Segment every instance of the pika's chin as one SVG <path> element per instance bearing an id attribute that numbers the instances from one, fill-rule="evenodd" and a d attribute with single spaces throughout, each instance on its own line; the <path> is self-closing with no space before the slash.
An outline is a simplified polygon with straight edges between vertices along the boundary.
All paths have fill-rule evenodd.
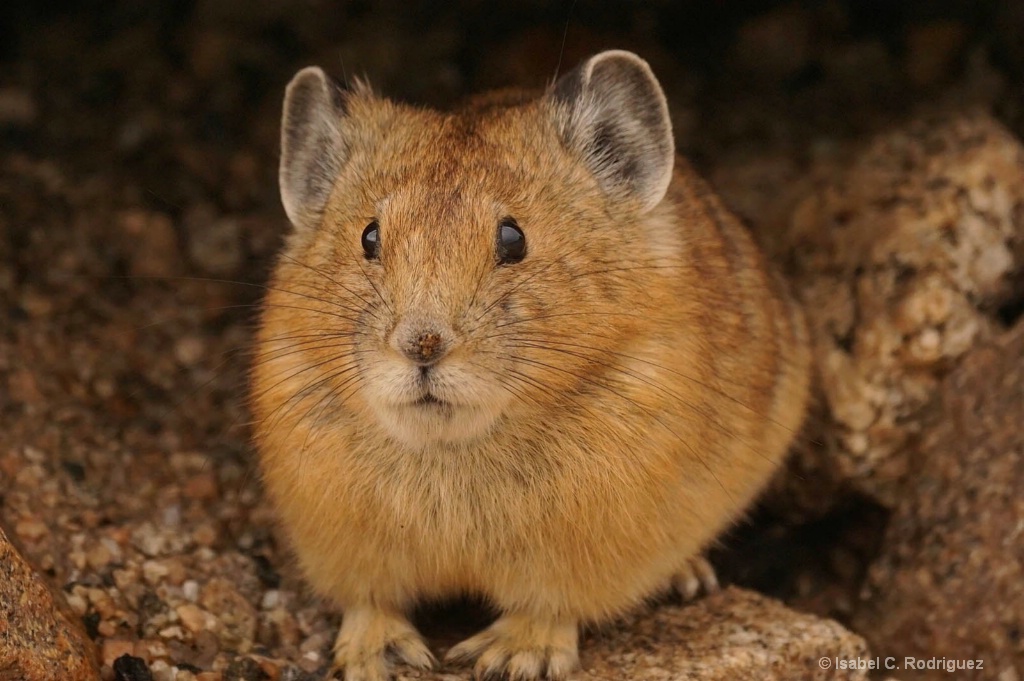
<path id="1" fill-rule="evenodd" d="M 454 404 L 431 396 L 427 396 L 408 403 L 386 405 L 375 410 L 380 424 L 392 438 L 413 449 L 423 449 L 432 445 L 461 444 L 484 438 L 490 433 L 501 413 L 499 409 L 492 409 L 481 406 Z"/>

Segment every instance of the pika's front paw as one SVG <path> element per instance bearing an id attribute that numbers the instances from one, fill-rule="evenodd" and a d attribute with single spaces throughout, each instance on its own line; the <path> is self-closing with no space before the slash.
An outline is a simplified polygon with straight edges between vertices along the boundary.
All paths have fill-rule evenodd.
<path id="1" fill-rule="evenodd" d="M 344 681 L 390 681 L 389 658 L 395 658 L 411 666 L 422 669 L 432 669 L 437 662 L 419 634 L 402 615 L 371 608 L 350 608 L 345 611 L 342 625 L 334 645 L 334 671 L 344 671 Z"/>
<path id="2" fill-rule="evenodd" d="M 703 556 L 699 555 L 688 560 L 673 577 L 672 582 L 673 587 L 685 601 L 693 600 L 702 590 L 706 593 L 713 593 L 719 589 L 719 583 L 713 566 Z"/>
<path id="3" fill-rule="evenodd" d="M 477 679 L 506 678 L 512 681 L 534 681 L 540 679 L 562 680 L 578 667 L 578 633 L 576 622 L 557 622 L 536 619 L 520 615 L 504 615 L 485 630 L 453 647 L 444 657 L 447 662 L 469 662 L 475 660 L 474 672 Z"/>

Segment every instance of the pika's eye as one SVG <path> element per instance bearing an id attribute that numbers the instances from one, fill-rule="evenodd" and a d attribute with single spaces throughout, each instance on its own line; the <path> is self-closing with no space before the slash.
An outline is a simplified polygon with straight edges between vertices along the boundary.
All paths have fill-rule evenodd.
<path id="1" fill-rule="evenodd" d="M 379 223 L 375 220 L 365 227 L 362 234 L 361 241 L 362 246 L 366 259 L 376 259 L 379 254 Z"/>
<path id="2" fill-rule="evenodd" d="M 497 255 L 500 264 L 514 264 L 520 262 L 526 256 L 526 240 L 525 235 L 513 217 L 505 217 L 499 222 L 497 238 Z"/>

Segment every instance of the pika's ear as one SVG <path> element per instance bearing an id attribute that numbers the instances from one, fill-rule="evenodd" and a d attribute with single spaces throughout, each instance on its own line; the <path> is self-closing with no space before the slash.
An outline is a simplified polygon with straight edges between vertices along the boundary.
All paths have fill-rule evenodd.
<path id="1" fill-rule="evenodd" d="M 319 67 L 307 67 L 298 72 L 286 87 L 281 128 L 281 153 L 279 171 L 279 183 L 282 202 L 287 216 L 296 229 L 310 228 L 318 224 L 337 177 L 348 155 L 348 148 L 345 137 L 345 115 L 346 93 L 328 78 Z"/>
<path id="2" fill-rule="evenodd" d="M 664 197 L 671 179 L 675 152 L 670 118 L 664 93 L 647 63 L 632 52 L 614 50 L 598 53 L 554 83 L 548 93 L 557 129 L 566 147 L 577 153 L 609 194 L 630 196 L 638 200 L 646 211 L 651 209 Z"/>

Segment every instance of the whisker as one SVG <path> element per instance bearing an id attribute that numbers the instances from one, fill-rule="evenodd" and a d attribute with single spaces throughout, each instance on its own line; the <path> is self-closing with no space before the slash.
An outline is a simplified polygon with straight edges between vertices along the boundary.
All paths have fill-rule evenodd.
<path id="1" fill-rule="evenodd" d="M 312 414 L 313 409 L 330 398 L 318 414 L 318 419 L 327 405 L 333 403 L 336 398 L 341 396 L 346 387 L 361 378 L 358 371 L 344 380 L 341 384 L 332 388 L 306 411 L 303 417 L 295 420 L 284 439 L 289 441 L 296 427 Z M 305 454 L 310 435 L 315 428 L 309 427 L 299 452 L 300 457 Z M 342 369 L 325 378 L 325 380 L 333 380 L 348 373 L 348 369 Z M 291 406 L 288 411 L 282 414 L 279 420 L 283 420 L 291 410 Z M 267 428 L 274 428 L 272 424 L 268 424 Z"/>
<path id="2" fill-rule="evenodd" d="M 356 341 L 344 343 L 328 343 L 316 345 L 319 341 L 312 340 L 287 346 L 278 350 L 266 352 L 258 356 L 252 365 L 253 368 L 277 361 L 289 356 L 301 353 L 314 352 L 320 350 L 339 350 L 352 347 L 356 345 Z"/>
<path id="3" fill-rule="evenodd" d="M 304 397 L 322 385 L 352 371 L 358 371 L 358 366 L 354 361 L 346 364 L 339 369 L 328 373 L 312 383 L 305 384 L 302 388 L 296 391 L 287 399 L 283 401 L 261 420 L 253 423 L 260 423 L 270 431 L 275 427 L 274 423 L 284 419 Z M 338 361 L 341 357 L 334 357 L 329 361 Z M 323 362 L 317 366 L 322 366 L 330 362 Z M 301 373 L 313 367 L 307 367 Z M 280 411 L 287 406 L 284 412 Z"/>
<path id="4" fill-rule="evenodd" d="M 255 401 L 261 399 L 274 390 L 296 377 L 310 371 L 314 371 L 324 366 L 344 358 L 341 356 L 334 356 L 324 360 L 310 364 L 304 365 L 295 371 L 277 381 L 257 394 L 251 395 L 250 399 Z M 271 380 L 292 369 L 290 367 L 266 379 Z M 357 354 L 359 351 L 354 351 L 349 354 Z"/>
<path id="5" fill-rule="evenodd" d="M 651 360 L 612 350 L 596 348 L 587 345 L 551 340 L 548 333 L 535 333 L 535 338 L 530 338 L 528 333 L 518 336 L 511 334 L 499 334 L 493 337 L 508 336 L 512 342 L 519 340 L 539 344 L 531 346 L 537 349 L 549 349 L 555 352 L 555 348 L 542 348 L 542 344 L 547 343 L 608 354 L 628 360 L 642 363 L 664 371 L 694 384 L 729 400 L 753 414 L 766 420 L 792 434 L 794 430 L 760 412 L 738 398 L 719 388 L 667 366 Z M 742 385 L 735 381 L 722 379 L 724 382 L 737 386 Z M 587 355 L 572 353 L 581 358 L 592 359 Z M 606 367 L 618 370 L 614 365 L 610 364 Z M 559 337 L 569 337 L 566 333 Z M 608 338 L 608 337 L 595 334 L 599 337 Z M 672 395 L 680 399 L 679 395 Z M 636 377 L 643 376 L 637 373 Z"/>
<path id="6" fill-rule="evenodd" d="M 518 290 L 524 285 L 538 276 L 545 273 L 561 261 L 556 259 L 551 261 L 546 265 L 523 279 L 496 299 L 479 314 L 475 320 L 476 324 L 469 332 L 469 334 L 479 328 L 481 320 L 494 308 Z M 582 250 L 586 244 L 581 244 L 564 256 L 572 255 Z"/>
<path id="7" fill-rule="evenodd" d="M 516 346 L 539 350 L 555 352 L 595 362 L 603 368 L 623 374 L 650 386 L 661 393 L 678 401 L 687 408 L 693 411 L 716 430 L 723 435 L 734 438 L 753 453 L 768 460 L 761 451 L 732 432 L 718 421 L 714 414 L 702 409 L 680 395 L 657 382 L 649 379 L 641 374 L 627 370 L 612 363 L 599 361 L 592 357 L 585 354 L 559 348 L 552 348 L 530 343 Z M 591 350 L 600 351 L 584 346 L 575 346 Z"/>
<path id="8" fill-rule="evenodd" d="M 303 267 L 326 279 L 335 285 L 362 301 L 369 312 L 373 315 L 371 303 L 358 293 L 346 286 L 318 268 L 297 259 L 282 251 L 280 257 L 298 266 Z M 367 276 L 367 280 L 385 306 L 390 310 L 380 293 Z M 359 268 L 362 269 L 361 263 Z M 364 269 L 364 275 L 366 274 Z"/>
<path id="9" fill-rule="evenodd" d="M 342 308 L 354 312 L 360 311 L 358 308 L 347 306 L 339 301 L 310 295 L 282 287 L 230 279 L 189 276 L 143 276 L 127 275 L 123 276 L 111 275 L 99 278 L 114 280 L 169 282 L 193 282 L 223 284 L 244 286 L 270 292 L 278 292 L 284 294 L 293 295 L 329 305 Z M 261 303 L 255 302 L 247 305 L 258 307 Z M 297 264 L 303 264 L 298 261 L 291 259 Z M 290 282 L 297 284 L 303 284 L 303 282 Z M 364 303 L 369 304 L 364 299 Z"/>
<path id="10" fill-rule="evenodd" d="M 706 470 L 728 496 L 735 501 L 729 491 L 721 482 L 711 467 L 690 444 L 670 427 L 655 413 L 608 385 L 565 369 L 530 358 L 512 355 L 498 355 L 510 360 L 523 362 L 549 370 L 559 372 L 570 376 L 580 381 L 609 392 L 635 407 L 657 422 L 678 440 Z"/>

